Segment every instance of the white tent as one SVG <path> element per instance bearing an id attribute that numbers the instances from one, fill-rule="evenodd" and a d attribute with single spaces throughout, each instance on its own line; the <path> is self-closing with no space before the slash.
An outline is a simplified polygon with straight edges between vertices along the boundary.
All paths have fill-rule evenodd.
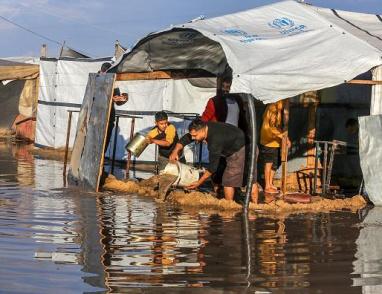
<path id="1" fill-rule="evenodd" d="M 40 147 L 44 147 L 61 148 L 65 147 L 68 116 L 67 110 L 79 110 L 81 106 L 85 91 L 88 79 L 88 74 L 99 70 L 103 62 L 110 61 L 110 58 L 102 59 L 82 59 L 62 58 L 58 59 L 52 58 L 42 58 L 40 62 L 40 86 L 37 115 L 35 144 Z M 73 144 L 75 134 L 77 118 L 78 114 L 74 114 L 74 119 L 72 123 L 70 146 Z"/>
<path id="2" fill-rule="evenodd" d="M 151 34 L 141 40 L 130 52 L 126 53 L 115 68 L 115 72 L 146 72 L 162 70 L 196 69 L 206 71 L 214 75 L 222 74 L 228 64 L 232 68 L 233 76 L 232 92 L 252 94 L 256 98 L 267 103 L 294 96 L 308 91 L 317 90 L 337 85 L 382 64 L 382 16 L 324 9 L 293 1 L 284 1 L 273 4 L 237 13 L 209 19 L 201 19 L 173 27 L 167 30 Z"/>
<path id="3" fill-rule="evenodd" d="M 65 148 L 68 119 L 68 110 L 80 110 L 88 79 L 88 74 L 99 70 L 103 62 L 111 59 L 83 59 L 61 58 L 59 59 L 41 59 L 40 66 L 40 88 L 38 106 L 35 144 L 40 147 Z M 177 113 L 194 113 L 198 114 L 202 112 L 208 99 L 215 94 L 215 84 L 211 82 L 211 87 L 195 87 L 196 80 L 159 80 L 155 81 L 125 81 L 115 83 L 121 92 L 128 92 L 129 100 L 124 106 L 116 106 L 116 110 L 122 110 L 134 113 L 143 119 L 136 119 L 135 132 L 147 132 L 154 124 L 153 115 L 139 115 L 143 112 L 154 112 L 164 110 Z M 129 140 L 131 119 L 127 118 L 120 118 L 117 134 L 118 138 L 116 152 L 116 160 L 126 159 L 127 153 L 124 147 Z M 155 161 L 155 146 L 151 146 L 140 156 L 139 160 L 146 161 Z M 188 122 L 170 115 L 170 121 L 176 123 L 180 135 L 186 131 Z M 69 146 L 73 145 L 76 129 L 78 114 L 74 112 L 72 120 L 71 131 Z M 193 161 L 196 154 L 190 150 L 186 154 L 188 160 Z M 107 156 L 112 158 L 112 148 L 108 149 Z M 110 146 L 113 146 L 114 130 L 113 134 Z M 183 105 L 188 105 L 186 110 Z"/>

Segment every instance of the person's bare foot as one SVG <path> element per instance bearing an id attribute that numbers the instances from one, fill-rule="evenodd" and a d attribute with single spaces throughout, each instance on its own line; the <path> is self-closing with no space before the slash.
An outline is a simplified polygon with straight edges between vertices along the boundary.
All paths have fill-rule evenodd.
<path id="1" fill-rule="evenodd" d="M 259 190 L 259 186 L 256 182 L 255 184 L 253 184 L 252 188 L 251 199 L 252 203 L 257 204 L 258 202 Z"/>
<path id="2" fill-rule="evenodd" d="M 265 196 L 264 200 L 265 204 L 268 204 L 274 201 L 276 198 L 275 194 L 274 193 L 272 194 L 265 194 Z"/>
<path id="3" fill-rule="evenodd" d="M 278 192 L 277 188 L 276 188 L 271 187 L 267 188 L 263 191 L 266 193 L 273 194 L 278 193 Z"/>

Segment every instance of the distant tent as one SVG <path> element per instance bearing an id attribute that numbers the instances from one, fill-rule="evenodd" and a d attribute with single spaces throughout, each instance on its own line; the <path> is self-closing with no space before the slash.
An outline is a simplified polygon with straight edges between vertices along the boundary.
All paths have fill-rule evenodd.
<path id="1" fill-rule="evenodd" d="M 90 57 L 75 50 L 68 47 L 64 45 L 63 46 L 61 49 L 60 56 L 58 57 L 62 58 L 64 57 L 73 58 L 90 58 Z"/>
<path id="2" fill-rule="evenodd" d="M 38 77 L 39 73 L 39 66 L 37 65 L 18 62 L 0 59 L 0 81 L 7 80 L 11 80 L 32 79 Z"/>
<path id="3" fill-rule="evenodd" d="M 6 60 L 0 60 L 0 107 L 2 111 L 2 115 L 0 117 L 0 128 L 3 133 L 8 133 L 11 129 L 15 130 L 18 129 L 18 134 L 22 137 L 26 138 L 32 141 L 34 140 L 34 119 L 36 114 L 39 82 L 39 65 L 23 63 Z"/>

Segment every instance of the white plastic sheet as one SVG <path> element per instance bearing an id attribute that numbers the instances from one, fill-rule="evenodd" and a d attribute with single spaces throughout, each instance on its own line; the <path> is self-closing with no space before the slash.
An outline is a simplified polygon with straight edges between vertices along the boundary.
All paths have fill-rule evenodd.
<path id="1" fill-rule="evenodd" d="M 382 115 L 372 115 L 372 116 L 359 117 L 359 150 L 361 166 L 366 190 L 370 200 L 377 206 L 382 206 L 382 154 Z"/>
<path id="2" fill-rule="evenodd" d="M 89 73 L 96 72 L 100 69 L 101 65 L 106 60 L 90 60 L 86 61 L 72 60 L 57 60 L 49 59 L 47 60 L 41 60 L 40 67 L 40 84 L 39 101 L 37 114 L 36 133 L 35 143 L 38 145 L 56 148 L 61 148 L 65 147 L 68 116 L 67 110 L 80 110 L 74 104 L 81 104 L 84 96 Z M 70 146 L 72 146 L 76 129 L 77 118 L 77 114 L 74 112 L 71 129 Z"/>
<path id="3" fill-rule="evenodd" d="M 382 114 L 382 85 L 373 85 L 372 88 L 371 102 L 370 113 L 371 115 L 375 115 Z M 379 66 L 372 71 L 373 76 L 373 80 L 378 81 L 382 81 L 382 66 Z"/>

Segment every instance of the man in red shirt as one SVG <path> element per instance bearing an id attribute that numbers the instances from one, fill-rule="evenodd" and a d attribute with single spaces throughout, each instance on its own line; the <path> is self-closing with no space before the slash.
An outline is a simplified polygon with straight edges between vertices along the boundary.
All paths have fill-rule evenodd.
<path id="1" fill-rule="evenodd" d="M 204 122 L 211 121 L 225 122 L 237 126 L 238 126 L 240 114 L 240 109 L 238 103 L 234 98 L 229 98 L 233 101 L 227 101 L 227 99 L 224 95 L 229 93 L 232 81 L 230 77 L 223 78 L 222 87 L 217 95 L 209 99 L 206 106 L 201 118 Z M 233 118 L 228 121 L 226 120 L 231 117 Z M 234 106 L 230 107 L 231 103 Z"/>

